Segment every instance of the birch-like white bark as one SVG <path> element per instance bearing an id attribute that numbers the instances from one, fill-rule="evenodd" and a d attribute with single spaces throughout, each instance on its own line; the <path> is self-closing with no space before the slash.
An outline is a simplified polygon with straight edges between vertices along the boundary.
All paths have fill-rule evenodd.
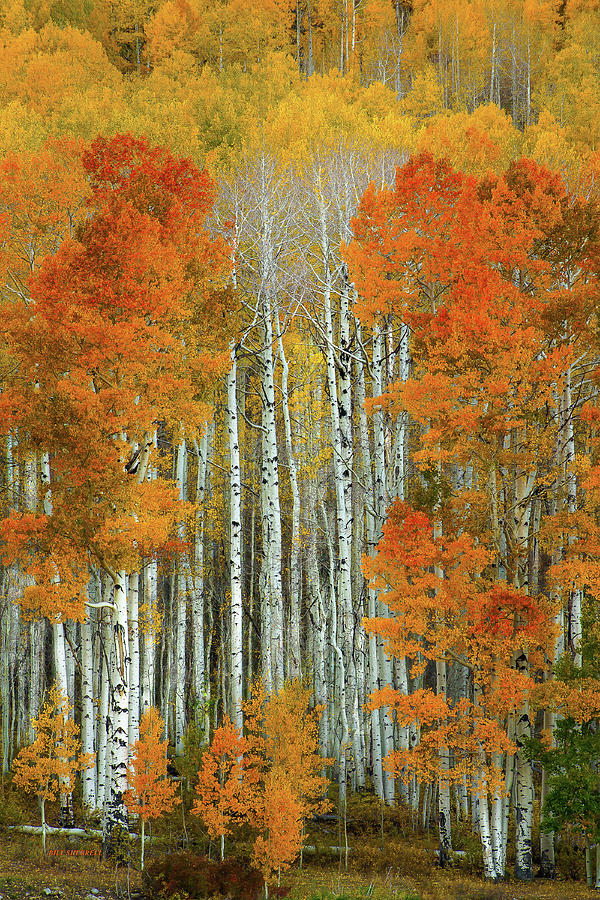
<path id="1" fill-rule="evenodd" d="M 93 665 L 94 661 L 91 610 L 81 625 L 81 734 L 82 754 L 95 753 L 95 713 L 93 690 Z M 82 772 L 82 802 L 85 809 L 89 812 L 96 811 L 96 766 L 90 766 Z"/>
<path id="2" fill-rule="evenodd" d="M 195 442 L 195 447 L 198 460 L 196 491 L 196 514 L 194 548 L 193 586 L 192 601 L 192 680 L 195 705 L 195 716 L 197 725 L 204 722 L 206 730 L 207 720 L 206 687 L 207 678 L 205 650 L 205 608 L 204 543 L 204 523 L 206 496 L 208 454 L 213 425 L 208 425 L 200 440 Z M 208 739 L 208 729 L 205 735 Z"/>
<path id="3" fill-rule="evenodd" d="M 139 573 L 135 572 L 129 575 L 128 592 L 129 644 L 130 648 L 129 689 L 128 743 L 132 746 L 139 737 L 140 707 L 140 640 L 139 617 L 139 588 L 140 580 Z"/>
<path id="4" fill-rule="evenodd" d="M 142 647 L 143 657 L 143 664 L 141 670 L 141 715 L 145 714 L 149 708 L 155 704 L 155 668 L 156 646 L 155 614 L 157 601 L 157 582 L 158 578 L 157 561 L 151 558 L 146 561 L 143 568 L 144 600 L 144 623 Z"/>
<path id="5" fill-rule="evenodd" d="M 100 649 L 99 666 L 100 670 L 99 687 L 99 704 L 96 741 L 97 749 L 97 798 L 98 808 L 102 809 L 108 793 L 107 786 L 110 761 L 110 752 L 108 744 L 109 700 L 109 664 L 110 642 L 110 628 L 107 609 L 101 609 Z M 108 603 L 110 599 L 109 581 L 106 579 L 102 598 Z"/>
<path id="6" fill-rule="evenodd" d="M 227 379 L 228 393 L 228 422 L 230 470 L 230 583 L 231 599 L 230 622 L 230 666 L 231 719 L 237 731 L 241 733 L 243 725 L 242 703 L 243 699 L 243 623 L 242 600 L 242 527 L 240 454 L 238 428 L 237 395 L 237 347 L 231 344 L 231 365 Z"/>
<path id="7" fill-rule="evenodd" d="M 284 655 L 283 636 L 284 632 L 283 609 L 281 513 L 279 493 L 279 472 L 276 424 L 274 358 L 273 348 L 274 342 L 272 307 L 268 290 L 264 290 L 261 307 L 263 322 L 262 381 L 263 416 L 262 475 L 264 487 L 263 528 L 263 554 L 267 548 L 267 576 L 270 612 L 270 667 L 273 681 L 272 688 L 277 691 L 283 686 L 284 672 Z M 267 240 L 270 233 L 267 215 L 265 211 L 265 245 L 262 251 L 269 260 L 271 251 Z"/>
<path id="8" fill-rule="evenodd" d="M 74 698 L 69 696 L 69 682 L 67 668 L 64 623 L 55 617 L 52 621 L 54 673 L 57 689 L 66 700 L 67 706 Z M 51 517 L 53 510 L 52 503 L 50 458 L 48 453 L 43 453 L 40 462 L 40 479 L 42 491 L 44 514 Z M 60 825 L 72 825 L 72 804 L 69 794 L 66 789 L 60 791 L 60 802 L 61 808 Z M 56 580 L 60 578 L 57 573 Z"/>
<path id="9" fill-rule="evenodd" d="M 287 459 L 292 497 L 292 520 L 289 571 L 289 638 L 287 644 L 287 677 L 296 679 L 301 673 L 300 646 L 301 569 L 300 536 L 300 495 L 298 483 L 297 464 L 293 443 L 288 391 L 289 365 L 285 354 L 281 333 L 278 333 L 278 352 L 282 368 L 281 383 L 281 395 Z"/>
<path id="10" fill-rule="evenodd" d="M 374 452 L 374 492 L 373 496 L 376 517 L 375 526 L 375 539 L 379 541 L 387 510 L 387 495 L 385 453 L 385 434 L 382 408 L 376 407 L 373 414 Z M 384 337 L 380 327 L 376 324 L 373 329 L 373 356 L 372 360 L 373 382 L 373 396 L 378 397 L 384 393 Z M 394 742 L 393 723 L 388 710 L 384 708 L 382 718 L 383 755 L 387 756 L 394 751 Z M 381 685 L 392 684 L 392 664 L 383 647 L 383 640 L 378 640 L 378 656 Z M 388 772 L 384 781 L 385 800 L 390 804 L 394 802 L 395 786 L 393 777 Z M 385 618 L 390 617 L 390 611 L 386 604 L 379 597 L 378 604 L 378 615 Z M 403 738 L 407 741 L 407 731 L 403 729 Z"/>
<path id="11" fill-rule="evenodd" d="M 354 687 L 352 650 L 353 652 L 353 610 L 352 605 L 350 523 L 351 511 L 347 507 L 346 485 L 349 474 L 348 452 L 344 453 L 340 415 L 343 408 L 345 417 L 348 413 L 345 406 L 341 407 L 338 398 L 332 307 L 333 274 L 331 269 L 324 196 L 320 188 L 318 196 L 320 223 L 320 242 L 324 271 L 323 304 L 327 382 L 330 403 L 331 427 L 335 485 L 337 530 L 337 607 L 340 613 L 342 626 L 341 644 L 344 664 L 344 675 L 349 687 L 344 686 L 344 701 L 347 697 L 351 704 L 351 716 L 354 711 L 353 697 Z M 347 709 L 343 709 L 347 728 Z"/>
<path id="12" fill-rule="evenodd" d="M 529 880 L 533 879 L 532 836 L 534 793 L 532 763 L 525 755 L 524 740 L 531 738 L 531 725 L 528 702 L 526 700 L 517 716 L 515 739 L 517 747 L 515 777 L 515 824 L 516 828 L 515 865 L 515 877 L 520 880 Z M 512 522 L 513 544 L 515 549 L 513 567 L 516 587 L 525 593 L 529 591 L 529 528 L 532 509 L 531 495 L 535 480 L 535 470 L 525 470 L 522 466 L 517 466 L 514 481 L 514 510 Z M 526 649 L 515 659 L 515 668 L 523 675 L 529 676 L 529 662 Z M 517 434 L 513 440 L 517 441 L 521 438 Z"/>
<path id="13" fill-rule="evenodd" d="M 123 796 L 127 788 L 127 766 L 129 757 L 128 742 L 129 714 L 129 670 L 130 664 L 128 610 L 128 575 L 123 569 L 115 574 L 110 621 L 110 672 L 109 699 L 107 719 L 108 742 L 110 749 L 110 766 L 108 783 L 105 787 L 105 794 L 103 828 L 103 842 L 106 849 L 112 849 L 112 833 L 115 828 L 127 828 L 128 818 Z"/>
<path id="14" fill-rule="evenodd" d="M 361 479 L 364 490 L 364 498 L 366 538 L 366 551 L 368 555 L 374 555 L 377 541 L 374 506 L 374 494 L 369 435 L 365 407 L 365 382 L 364 365 L 359 365 L 356 383 L 356 400 L 359 416 L 360 455 L 362 464 L 361 471 Z M 379 708 L 375 708 L 370 713 L 371 762 L 373 775 L 373 784 L 376 795 L 382 799 L 384 795 L 384 784 L 381 721 L 383 711 Z M 377 637 L 371 633 L 368 637 L 368 664 L 369 693 L 373 693 L 381 687 L 380 673 L 377 649 Z M 377 592 L 369 585 L 367 591 L 367 617 L 374 618 L 377 614 Z"/>
<path id="15" fill-rule="evenodd" d="M 176 669 L 174 683 L 175 709 L 175 746 L 177 755 L 183 754 L 184 748 L 183 741 L 186 725 L 186 650 L 187 598 L 186 594 L 187 570 L 187 553 L 179 553 L 177 559 L 177 571 L 173 581 L 174 590 L 172 599 L 175 605 L 175 643 Z M 179 500 L 182 504 L 186 498 L 187 464 L 187 446 L 186 441 L 182 439 L 177 448 L 175 477 Z M 184 542 L 186 537 L 184 523 L 179 523 L 178 534 L 180 541 Z"/>

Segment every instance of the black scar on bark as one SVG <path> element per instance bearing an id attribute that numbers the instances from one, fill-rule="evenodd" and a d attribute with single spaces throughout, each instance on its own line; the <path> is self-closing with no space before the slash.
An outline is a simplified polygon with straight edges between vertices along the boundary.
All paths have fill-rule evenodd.
<path id="1" fill-rule="evenodd" d="M 523 854 L 526 863 L 522 867 L 518 865 L 517 857 L 515 859 L 515 879 L 521 881 L 529 881 L 533 880 L 533 869 L 532 852 L 531 839 L 523 842 L 525 849 L 525 854 Z M 515 821 L 518 828 L 523 816 L 518 806 L 515 810 Z"/>
<path id="2" fill-rule="evenodd" d="M 445 868 L 449 862 L 449 854 L 448 849 L 440 837 L 438 862 L 441 868 Z M 444 812 L 440 811 L 438 818 L 440 835 L 446 832 L 446 818 Z"/>

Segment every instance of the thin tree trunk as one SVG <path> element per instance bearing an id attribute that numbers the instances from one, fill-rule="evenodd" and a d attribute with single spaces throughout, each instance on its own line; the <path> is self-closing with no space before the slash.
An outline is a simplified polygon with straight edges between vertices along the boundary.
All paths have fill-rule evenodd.
<path id="1" fill-rule="evenodd" d="M 360 451 L 362 466 L 361 478 L 365 491 L 363 499 L 365 507 L 366 539 L 366 553 L 373 557 L 378 537 L 376 533 L 374 512 L 372 504 L 375 493 L 373 486 L 371 459 L 366 413 L 364 408 L 365 396 L 365 386 L 364 365 L 360 365 L 357 379 L 356 400 L 359 416 Z M 376 795 L 381 799 L 384 795 L 384 786 L 383 782 L 381 717 L 383 712 L 379 707 L 370 711 L 371 737 L 371 759 L 373 774 L 373 784 Z M 377 647 L 377 636 L 371 632 L 368 637 L 368 654 L 369 692 L 373 693 L 381 687 Z M 375 618 L 377 611 L 377 592 L 367 584 L 367 614 L 369 618 Z"/>
<path id="2" fill-rule="evenodd" d="M 182 754 L 184 749 L 183 742 L 186 724 L 186 643 L 187 607 L 186 587 L 187 579 L 187 553 L 179 553 L 177 559 L 177 572 L 174 578 L 172 601 L 175 605 L 175 631 L 176 673 L 174 689 L 175 697 L 175 746 L 177 755 Z M 180 503 L 186 501 L 187 463 L 187 443 L 183 439 L 177 447 L 176 480 Z M 186 537 L 184 525 L 182 521 L 178 528 L 180 541 L 184 542 Z"/>
<path id="3" fill-rule="evenodd" d="M 81 624 L 81 731 L 82 753 L 87 754 L 95 752 L 95 715 L 93 689 L 93 664 L 94 660 L 91 612 Z M 94 811 L 97 805 L 96 796 L 96 770 L 94 766 L 90 766 L 82 772 L 82 802 L 85 809 L 89 812 Z"/>
<path id="4" fill-rule="evenodd" d="M 289 678 L 298 678 L 301 673 L 300 644 L 301 571 L 300 534 L 300 496 L 298 484 L 297 465 L 292 436 L 288 389 L 289 366 L 284 350 L 281 334 L 278 335 L 278 349 L 282 370 L 281 385 L 282 407 L 286 445 L 286 451 L 292 497 L 292 523 L 289 572 L 290 570 L 289 599 L 290 612 L 289 621 L 289 637 L 287 651 L 287 672 Z"/>
<path id="5" fill-rule="evenodd" d="M 108 791 L 105 797 L 103 827 L 103 843 L 105 854 L 113 851 L 113 831 L 120 828 L 127 829 L 128 819 L 123 797 L 127 787 L 127 765 L 129 760 L 128 739 L 129 715 L 129 668 L 130 664 L 127 591 L 129 578 L 125 570 L 114 573 L 113 586 L 113 601 L 110 620 L 111 643 L 110 652 L 109 701 L 107 721 L 108 739 L 111 751 Z"/>
<path id="6" fill-rule="evenodd" d="M 192 677 L 196 724 L 205 723 L 206 705 L 207 665 L 205 651 L 205 599 L 204 548 L 204 521 L 206 497 L 208 454 L 212 429 L 209 425 L 201 438 L 195 445 L 198 462 L 196 490 L 196 528 L 194 550 L 193 590 L 192 603 L 192 648 L 193 670 Z M 205 736 L 208 740 L 208 731 Z"/>
<path id="7" fill-rule="evenodd" d="M 228 421 L 230 470 L 230 580 L 231 602 L 230 642 L 231 705 L 230 715 L 235 728 L 241 733 L 243 725 L 242 703 L 243 697 L 243 631 L 242 608 L 242 564 L 241 560 L 242 542 L 241 479 L 237 405 L 237 351 L 235 345 L 231 345 L 232 362 L 228 377 Z"/>
<path id="8" fill-rule="evenodd" d="M 133 745 L 139 736 L 140 706 L 140 653 L 139 630 L 139 573 L 129 575 L 128 609 L 130 652 L 131 663 L 129 669 L 129 705 L 128 744 Z"/>

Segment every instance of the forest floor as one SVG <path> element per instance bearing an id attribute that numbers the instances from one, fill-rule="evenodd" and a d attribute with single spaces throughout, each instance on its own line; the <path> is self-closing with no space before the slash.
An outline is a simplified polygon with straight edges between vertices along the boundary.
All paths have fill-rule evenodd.
<path id="1" fill-rule="evenodd" d="M 305 860 L 301 869 L 298 863 L 282 877 L 282 885 L 289 889 L 289 900 L 435 900 L 577 900 L 593 894 L 581 881 L 564 880 L 548 881 L 538 879 L 528 884 L 509 882 L 494 885 L 485 883 L 477 872 L 477 864 L 468 851 L 457 867 L 442 870 L 435 863 L 433 836 L 419 835 L 394 836 L 386 839 L 384 848 L 368 834 L 351 835 L 348 872 L 338 857 L 326 859 L 323 852 Z M 0 900 L 123 900 L 129 896 L 133 900 L 145 900 L 139 868 L 132 864 L 129 869 L 105 862 L 96 856 L 83 855 L 82 842 L 70 843 L 62 837 L 52 836 L 48 838 L 49 855 L 42 856 L 39 836 L 5 831 L 0 833 Z M 167 846 L 153 845 L 148 853 L 148 860 L 169 850 Z M 312 831 L 309 839 L 319 837 Z"/>

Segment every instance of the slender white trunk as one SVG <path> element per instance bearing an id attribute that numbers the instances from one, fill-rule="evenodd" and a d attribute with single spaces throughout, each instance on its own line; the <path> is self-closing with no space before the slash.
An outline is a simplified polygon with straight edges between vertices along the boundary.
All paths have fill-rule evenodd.
<path id="1" fill-rule="evenodd" d="M 531 880 L 533 876 L 532 853 L 532 834 L 534 795 L 532 762 L 525 755 L 524 740 L 531 738 L 531 725 L 528 701 L 521 708 L 517 718 L 515 738 L 517 747 L 515 777 L 516 781 L 515 804 L 516 843 L 515 850 L 515 877 L 520 880 Z M 532 507 L 531 494 L 535 478 L 535 472 L 526 470 L 518 466 L 515 474 L 514 497 L 513 538 L 515 550 L 514 569 L 516 587 L 525 593 L 529 591 L 528 551 L 529 527 Z M 515 659 L 515 667 L 522 675 L 529 676 L 529 662 L 526 649 Z"/>
<path id="2" fill-rule="evenodd" d="M 577 487 L 576 476 L 572 468 L 573 461 L 575 457 L 575 444 L 573 422 L 572 397 L 572 370 L 568 369 L 562 401 L 563 411 L 563 437 L 563 445 L 560 463 L 566 488 L 566 505 L 569 513 L 574 514 L 577 509 Z M 582 661 L 581 651 L 582 633 L 581 615 L 582 611 L 582 592 L 579 588 L 570 592 L 568 631 L 573 660 L 576 667 L 581 667 Z M 574 538 L 570 537 L 568 543 L 573 544 Z"/>
<path id="3" fill-rule="evenodd" d="M 366 414 L 364 407 L 365 397 L 365 384 L 364 365 L 360 365 L 356 385 L 356 400 L 359 416 L 360 451 L 362 464 L 361 479 L 364 486 L 364 499 L 366 538 L 366 553 L 373 557 L 377 540 L 373 502 L 374 495 L 370 448 Z M 383 712 L 379 707 L 370 712 L 371 759 L 373 775 L 373 784 L 376 795 L 382 799 L 384 792 L 383 780 L 381 719 Z M 376 635 L 370 633 L 368 637 L 368 689 L 371 694 L 381 687 Z M 377 614 L 377 592 L 367 584 L 367 616 L 373 619 Z"/>
<path id="4" fill-rule="evenodd" d="M 282 549 L 281 518 L 279 498 L 279 475 L 275 409 L 274 365 L 273 352 L 273 335 L 270 304 L 264 302 L 263 307 L 265 334 L 265 347 L 262 355 L 263 367 L 262 377 L 263 399 L 263 475 L 265 488 L 264 492 L 263 525 L 263 542 L 267 543 L 267 580 L 270 611 L 270 665 L 273 681 L 273 689 L 278 690 L 282 687 L 284 674 L 283 621 L 283 596 L 281 570 L 282 566 Z"/>
<path id="5" fill-rule="evenodd" d="M 29 700 L 29 742 L 31 743 L 35 740 L 35 736 L 32 719 L 38 717 L 40 700 L 43 691 L 42 680 L 42 664 L 44 655 L 43 634 L 44 622 L 37 620 L 31 622 L 29 627 L 30 653 L 30 677 Z"/>
<path id="6" fill-rule="evenodd" d="M 532 762 L 525 756 L 524 747 L 524 739 L 531 739 L 531 724 L 527 702 L 520 710 L 517 721 L 515 738 L 517 747 L 515 766 L 515 825 L 516 829 L 515 852 L 515 877 L 519 880 L 531 880 L 533 876 L 532 845 L 532 835 L 534 794 Z M 526 654 L 522 653 L 516 660 L 516 667 L 518 672 L 525 676 L 529 676 L 529 664 Z"/>
<path id="7" fill-rule="evenodd" d="M 157 608 L 158 566 L 156 559 L 151 557 L 145 561 L 142 570 L 143 600 L 143 635 L 141 649 L 143 660 L 143 664 L 141 668 L 140 701 L 141 715 L 145 714 L 150 706 L 154 706 L 156 644 L 157 640 L 155 622 L 155 616 Z M 147 461 L 144 478 L 151 482 L 157 479 L 157 469 Z M 155 431 L 152 437 L 152 447 L 156 446 L 157 436 Z"/>
<path id="8" fill-rule="evenodd" d="M 176 669 L 174 689 L 175 699 L 175 745 L 178 756 L 184 752 L 183 741 L 186 725 L 186 646 L 187 598 L 186 594 L 187 554 L 179 553 L 177 559 L 177 571 L 174 581 L 173 601 L 175 605 L 175 639 Z M 185 439 L 178 444 L 176 462 L 176 482 L 180 502 L 184 502 L 186 498 L 187 462 L 187 447 Z M 178 529 L 180 541 L 185 542 L 185 527 L 181 522 Z"/>
<path id="9" fill-rule="evenodd" d="M 91 612 L 81 624 L 81 734 L 82 752 L 86 754 L 95 752 L 95 714 L 93 690 L 93 665 L 94 661 Z M 96 810 L 96 771 L 95 766 L 91 766 L 82 771 L 82 800 L 84 808 L 89 812 Z"/>
<path id="10" fill-rule="evenodd" d="M 449 852 L 452 847 L 450 808 L 450 790 L 448 778 L 450 764 L 448 747 L 441 745 L 439 751 L 441 776 L 439 780 L 438 791 L 438 817 L 440 862 L 443 866 L 447 862 Z M 445 697 L 447 692 L 446 681 L 447 677 L 445 660 L 436 660 L 436 690 L 438 695 Z"/>
<path id="11" fill-rule="evenodd" d="M 261 353 L 262 427 L 262 500 L 263 550 L 266 566 L 263 588 L 267 593 L 269 610 L 264 610 L 269 620 L 263 624 L 269 628 L 269 634 L 265 633 L 264 638 L 269 640 L 268 651 L 270 655 L 269 666 L 273 689 L 278 690 L 282 687 L 284 678 L 284 627 L 282 573 L 282 541 L 275 397 L 274 346 L 279 330 L 279 324 L 274 297 L 276 288 L 275 273 L 274 222 L 268 201 L 269 189 L 269 178 L 266 159 L 263 155 L 260 166 L 260 191 L 259 208 L 261 236 L 260 241 L 260 310 L 263 332 L 263 348 Z"/>
<path id="12" fill-rule="evenodd" d="M 206 685 L 207 679 L 205 653 L 205 627 L 204 623 L 205 613 L 204 538 L 204 512 L 207 476 L 208 453 L 212 428 L 208 426 L 199 442 L 195 444 L 198 461 L 196 492 L 196 527 L 194 549 L 193 589 L 192 598 L 192 656 L 193 662 L 192 679 L 196 721 L 198 725 L 205 720 L 206 708 Z"/>
<path id="13" fill-rule="evenodd" d="M 100 674 L 99 707 L 97 727 L 97 802 L 98 808 L 103 808 L 105 800 L 108 794 L 107 783 L 109 775 L 110 751 L 108 744 L 109 700 L 109 660 L 108 655 L 110 651 L 110 628 L 107 615 L 103 612 L 103 616 L 101 628 L 100 647 L 100 658 L 99 662 Z M 105 587 L 105 598 L 108 602 L 110 593 L 107 580 Z"/>
<path id="14" fill-rule="evenodd" d="M 487 783 L 484 769 L 482 765 L 479 771 L 478 776 L 479 787 L 478 791 L 479 819 L 479 830 L 482 847 L 485 877 L 492 880 L 496 880 L 498 874 L 496 869 L 491 832 L 489 810 Z"/>
<path id="15" fill-rule="evenodd" d="M 130 664 L 127 598 L 128 574 L 122 570 L 115 574 L 110 622 L 110 634 L 109 699 L 107 721 L 108 741 L 111 751 L 109 778 L 105 795 L 103 829 L 105 848 L 110 846 L 113 829 L 120 826 L 127 828 L 128 817 L 123 798 L 124 793 L 127 788 L 127 765 L 129 756 L 128 741 L 129 713 L 129 668 Z"/>
<path id="16" fill-rule="evenodd" d="M 352 603 L 351 564 L 351 511 L 347 507 L 347 483 L 350 476 L 350 451 L 347 426 L 344 422 L 345 433 L 343 438 L 340 418 L 349 415 L 347 404 L 349 398 L 346 393 L 343 404 L 339 402 L 334 349 L 334 338 L 331 299 L 332 279 L 329 256 L 329 244 L 326 224 L 324 198 L 320 192 L 320 241 L 325 272 L 323 298 L 327 379 L 330 405 L 336 500 L 337 532 L 337 568 L 338 602 L 342 627 L 341 643 L 344 660 L 344 677 L 349 682 L 344 684 L 344 701 L 348 698 L 352 704 L 354 690 L 353 663 L 352 655 L 353 645 L 352 639 L 354 622 Z M 347 710 L 344 708 L 344 717 L 347 726 Z"/>
<path id="17" fill-rule="evenodd" d="M 2 728 L 2 770 L 4 774 L 8 772 L 12 761 L 12 741 L 10 715 L 11 707 L 11 685 L 14 681 L 16 617 L 16 607 L 3 583 L 2 605 L 0 609 L 2 613 L 3 626 L 0 630 L 0 709 Z M 8 568 L 3 574 L 3 582 L 7 581 L 10 577 Z"/>
<path id="18" fill-rule="evenodd" d="M 376 541 L 380 538 L 386 514 L 387 496 L 385 457 L 385 438 L 383 412 L 378 407 L 373 414 L 373 419 L 375 476 L 373 497 L 376 514 Z M 384 390 L 384 361 L 383 356 L 384 346 L 383 335 L 379 326 L 373 326 L 373 397 L 381 396 Z M 387 756 L 394 751 L 394 735 L 392 718 L 386 708 L 382 711 L 383 739 L 383 755 Z M 392 684 L 393 679 L 391 658 L 384 652 L 383 641 L 378 640 L 378 655 L 381 684 L 385 685 Z M 395 782 L 391 774 L 387 774 L 384 783 L 385 798 L 387 803 L 393 803 L 395 794 Z M 391 614 L 384 601 L 378 600 L 378 615 L 385 618 Z M 403 729 L 404 735 L 406 739 L 406 729 Z"/>
<path id="19" fill-rule="evenodd" d="M 401 501 L 405 501 L 406 447 L 408 432 L 408 419 L 406 411 L 402 411 L 396 421 L 391 455 L 390 470 L 388 481 L 388 491 L 391 498 L 397 498 Z M 400 330 L 400 341 L 398 353 L 398 376 L 401 383 L 407 383 L 410 373 L 409 328 L 402 324 Z M 406 657 L 399 657 L 396 663 L 396 687 L 399 692 L 407 695 L 409 691 L 408 671 Z M 411 745 L 410 731 L 409 727 L 400 727 L 398 731 L 398 748 L 405 750 Z M 409 789 L 402 781 L 400 788 L 401 796 L 406 800 L 411 800 L 414 810 L 414 803 L 417 798 L 417 792 Z M 388 615 L 387 607 L 381 603 L 381 610 L 380 615 Z"/>
<path id="20" fill-rule="evenodd" d="M 496 75 L 496 22 L 493 22 L 493 29 L 492 51 L 491 64 L 491 69 L 489 93 L 489 104 L 493 103 L 494 97 L 494 90 Z"/>
<path id="21" fill-rule="evenodd" d="M 133 745 L 139 736 L 140 706 L 140 652 L 139 629 L 139 573 L 132 573 L 129 577 L 128 608 L 130 657 L 131 661 L 129 669 L 129 710 L 128 733 L 128 744 Z"/>
<path id="22" fill-rule="evenodd" d="M 235 345 L 231 345 L 231 366 L 228 377 L 228 420 L 230 471 L 230 588 L 231 592 L 230 631 L 230 664 L 229 669 L 231 677 L 231 719 L 236 729 L 241 733 L 243 725 L 242 703 L 243 697 L 243 628 L 242 605 L 242 564 L 241 560 L 242 544 L 241 478 L 237 404 L 237 353 Z"/>
<path id="23" fill-rule="evenodd" d="M 288 389 L 289 366 L 284 350 L 281 334 L 278 335 L 278 351 L 282 368 L 281 385 L 282 407 L 286 445 L 286 451 L 292 497 L 292 525 L 289 569 L 290 573 L 289 596 L 290 613 L 289 618 L 289 637 L 287 649 L 287 657 L 288 677 L 293 678 L 299 677 L 301 673 L 300 644 L 301 569 L 300 536 L 300 496 L 298 484 L 297 463 L 293 444 Z"/>
<path id="24" fill-rule="evenodd" d="M 76 641 L 76 623 L 67 620 L 63 624 L 64 644 L 67 682 L 67 695 L 70 699 L 71 704 L 74 704 L 75 694 L 75 663 Z"/>
<path id="25" fill-rule="evenodd" d="M 508 809 L 509 799 L 506 795 L 506 791 L 502 789 L 499 778 L 502 772 L 502 754 L 496 753 L 493 757 L 493 765 L 496 773 L 497 785 L 493 792 L 492 803 L 491 832 L 492 847 L 496 877 L 504 877 L 505 869 L 507 834 L 505 826 L 505 809 Z"/>
<path id="26" fill-rule="evenodd" d="M 69 686 L 67 668 L 65 640 L 64 623 L 55 619 L 52 623 L 54 674 L 57 688 L 67 703 L 75 698 L 69 696 Z M 52 504 L 50 459 L 48 453 L 43 453 L 40 464 L 40 478 L 42 487 L 43 503 L 44 515 L 51 516 L 53 511 Z M 70 796 L 66 789 L 60 791 L 60 799 L 61 811 L 60 820 L 62 825 L 71 825 L 72 811 L 72 805 L 70 801 Z M 56 580 L 60 578 L 57 573 Z"/>
<path id="27" fill-rule="evenodd" d="M 311 479 L 307 487 L 308 493 L 307 512 L 310 517 L 309 540 L 306 563 L 307 571 L 308 607 L 313 628 L 313 659 L 315 700 L 318 705 L 327 706 L 328 688 L 326 676 L 325 655 L 326 622 L 327 617 L 318 565 L 317 550 L 317 483 Z M 319 720 L 319 743 L 321 755 L 326 756 L 328 747 L 328 716 L 324 713 Z"/>
<path id="28" fill-rule="evenodd" d="M 34 742 L 35 736 L 32 720 L 37 717 L 39 710 L 39 704 L 42 694 L 42 663 L 43 659 L 42 632 L 43 623 L 37 620 L 31 622 L 29 626 L 29 670 L 30 674 L 28 712 L 29 719 L 28 730 L 29 742 Z M 28 454 L 25 458 L 23 484 L 23 504 L 26 511 L 35 512 L 37 507 L 37 495 L 36 458 L 34 454 Z"/>
<path id="29" fill-rule="evenodd" d="M 143 651 L 143 663 L 141 675 L 141 710 L 142 716 L 154 703 L 155 664 L 156 650 L 155 614 L 157 601 L 157 584 L 158 576 L 156 560 L 150 559 L 145 562 L 143 570 L 144 596 L 144 618 L 143 641 L 142 647 Z"/>

